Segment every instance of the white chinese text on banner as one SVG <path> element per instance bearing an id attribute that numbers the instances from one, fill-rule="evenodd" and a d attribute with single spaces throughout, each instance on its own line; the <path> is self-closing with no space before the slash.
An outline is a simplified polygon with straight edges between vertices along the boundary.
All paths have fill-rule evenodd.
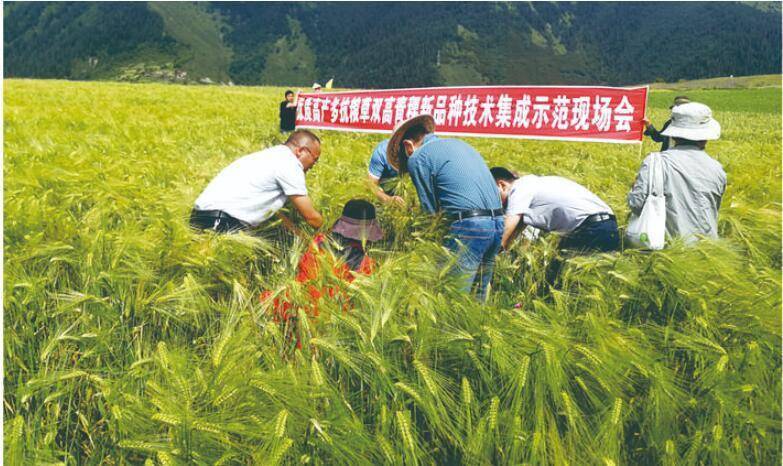
<path id="1" fill-rule="evenodd" d="M 500 86 L 496 87 L 449 87 L 305 94 L 298 97 L 296 128 L 328 129 L 348 131 L 390 133 L 398 122 L 422 114 L 432 114 L 439 134 L 448 135 L 502 137 L 624 143 L 641 142 L 647 95 L 647 88 L 523 86 Z"/>

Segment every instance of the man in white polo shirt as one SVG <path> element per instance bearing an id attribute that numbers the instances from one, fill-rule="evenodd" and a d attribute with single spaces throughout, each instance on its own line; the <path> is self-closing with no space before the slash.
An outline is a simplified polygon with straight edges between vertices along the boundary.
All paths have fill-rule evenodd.
<path id="1" fill-rule="evenodd" d="M 322 216 L 314 208 L 305 184 L 305 172 L 314 166 L 320 157 L 320 139 L 308 130 L 297 130 L 290 135 L 285 143 L 237 159 L 221 171 L 209 184 L 197 199 L 190 220 L 191 226 L 198 229 L 210 229 L 221 233 L 241 230 L 257 226 L 277 212 L 288 199 L 312 227 L 319 228 L 323 222 Z"/>
<path id="2" fill-rule="evenodd" d="M 523 226 L 531 226 L 547 232 L 556 232 L 561 235 L 560 248 L 578 251 L 610 251 L 620 249 L 619 234 L 615 217 L 611 208 L 597 196 L 579 184 L 563 177 L 529 175 L 518 177 L 511 171 L 503 167 L 493 167 L 491 171 L 500 192 L 502 201 L 506 207 L 502 243 L 502 248 L 508 248 L 511 242 Z"/>

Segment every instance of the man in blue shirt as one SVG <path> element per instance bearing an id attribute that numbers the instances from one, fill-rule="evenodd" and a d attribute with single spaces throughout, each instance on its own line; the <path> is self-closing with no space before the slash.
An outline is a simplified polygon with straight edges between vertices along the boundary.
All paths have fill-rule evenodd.
<path id="1" fill-rule="evenodd" d="M 384 203 L 393 202 L 399 205 L 404 205 L 404 201 L 402 197 L 394 194 L 394 188 L 390 182 L 398 177 L 398 173 L 387 161 L 386 154 L 389 138 L 380 142 L 374 149 L 371 156 L 369 164 L 369 181 L 376 196 Z"/>
<path id="2" fill-rule="evenodd" d="M 458 255 L 458 267 L 466 277 L 465 288 L 468 292 L 475 282 L 477 294 L 483 299 L 492 277 L 495 258 L 500 248 L 504 222 L 500 196 L 493 177 L 481 155 L 467 143 L 456 139 L 440 139 L 434 133 L 436 124 L 430 115 L 420 115 L 404 122 L 396 129 L 387 146 L 387 159 L 389 164 L 401 174 L 409 173 L 418 195 L 422 208 L 429 213 L 443 212 L 452 223 L 446 241 L 446 246 Z"/>

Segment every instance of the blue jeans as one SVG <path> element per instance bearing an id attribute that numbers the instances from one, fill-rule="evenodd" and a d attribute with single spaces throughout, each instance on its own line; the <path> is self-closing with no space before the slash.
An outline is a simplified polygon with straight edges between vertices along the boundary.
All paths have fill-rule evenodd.
<path id="1" fill-rule="evenodd" d="M 448 249 L 457 254 L 457 271 L 463 278 L 464 282 L 462 289 L 469 293 L 475 282 L 476 292 L 480 299 L 485 299 L 486 290 L 492 278 L 495 258 L 500 248 L 504 223 L 503 217 L 473 217 L 452 223 L 445 244 Z"/>

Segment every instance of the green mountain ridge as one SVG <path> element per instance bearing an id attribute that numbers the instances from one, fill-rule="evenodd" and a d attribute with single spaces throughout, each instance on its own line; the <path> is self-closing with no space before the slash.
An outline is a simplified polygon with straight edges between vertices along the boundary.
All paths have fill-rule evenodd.
<path id="1" fill-rule="evenodd" d="M 695 79 L 717 76 L 781 73 L 781 6 L 772 2 L 595 3 L 591 2 L 461 3 L 318 3 L 166 2 L 126 3 L 69 2 L 53 3 L 14 2 L 3 6 L 5 77 L 141 80 L 304 86 L 334 77 L 338 85 L 348 87 L 391 87 L 475 84 L 618 84 Z"/>
<path id="2" fill-rule="evenodd" d="M 219 14 L 208 11 L 198 3 L 182 2 L 148 2 L 150 9 L 160 15 L 164 22 L 164 31 L 178 42 L 187 46 L 189 58 L 185 58 L 182 67 L 193 71 L 200 77 L 208 77 L 216 81 L 229 81 L 228 68 L 231 62 L 232 51 L 230 47 L 224 43 L 221 29 L 225 27 L 223 20 Z"/>

